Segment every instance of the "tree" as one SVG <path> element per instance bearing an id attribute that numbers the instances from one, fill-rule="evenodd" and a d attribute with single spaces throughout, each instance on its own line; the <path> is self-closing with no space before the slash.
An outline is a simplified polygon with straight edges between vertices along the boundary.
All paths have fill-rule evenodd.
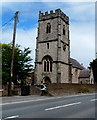
<path id="1" fill-rule="evenodd" d="M 28 48 L 24 48 L 24 50 L 22 50 L 20 49 L 20 45 L 16 45 L 15 50 L 14 58 L 13 73 L 13 81 L 16 85 L 17 84 L 17 80 L 22 82 L 23 83 L 24 83 L 26 78 L 30 75 L 27 73 L 33 69 L 33 65 L 31 64 L 32 60 L 30 56 L 29 55 L 31 52 L 32 51 Z M 2 83 L 5 84 L 8 82 L 9 82 L 11 72 L 10 74 L 10 71 L 11 63 L 12 53 L 12 49 L 11 44 L 0 44 L 1 47 L 2 45 Z"/>
<path id="2" fill-rule="evenodd" d="M 92 68 L 93 72 L 94 79 L 94 83 L 97 83 L 97 58 L 90 63 L 90 67 Z"/>

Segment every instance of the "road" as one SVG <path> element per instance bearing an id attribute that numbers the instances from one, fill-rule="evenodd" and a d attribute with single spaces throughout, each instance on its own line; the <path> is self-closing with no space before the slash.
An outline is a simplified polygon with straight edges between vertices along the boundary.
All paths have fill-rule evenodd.
<path id="1" fill-rule="evenodd" d="M 29 99 L 14 101 L 11 102 L 7 101 L 3 103 L 2 104 L 2 119 L 18 118 L 95 118 L 95 107 L 96 107 L 95 103 L 97 100 L 95 97 L 95 94 L 85 94 L 81 95 L 66 96 L 58 97 L 42 97 L 34 99 Z"/>

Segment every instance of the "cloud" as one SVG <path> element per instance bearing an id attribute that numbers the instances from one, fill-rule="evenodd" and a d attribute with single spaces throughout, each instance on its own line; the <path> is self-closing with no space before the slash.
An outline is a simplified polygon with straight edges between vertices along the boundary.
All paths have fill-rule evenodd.
<path id="1" fill-rule="evenodd" d="M 97 0 L 56 0 L 58 1 L 54 0 L 2 0 L 2 2 L 95 2 Z"/>
<path id="2" fill-rule="evenodd" d="M 71 29 L 70 34 L 71 32 L 70 36 L 71 50 L 71 56 L 75 58 L 80 62 L 84 64 L 86 68 L 89 64 L 91 60 L 92 61 L 95 57 L 95 25 L 94 23 L 84 24 L 86 23 L 75 24 L 77 23 L 73 24 L 70 26 L 70 31 Z"/>
<path id="3" fill-rule="evenodd" d="M 8 11 L 6 10 L 8 9 L 12 11 L 16 11 L 17 9 L 21 11 L 23 10 L 27 11 L 31 10 L 30 11 L 36 7 L 36 13 L 35 11 L 28 16 L 29 15 L 24 16 L 20 19 L 19 23 L 22 22 L 21 28 L 18 27 L 17 32 L 16 42 L 24 47 L 30 47 L 32 50 L 32 55 L 31 53 L 32 58 L 35 58 L 35 53 L 36 39 L 36 35 L 37 31 L 36 26 L 37 21 L 35 18 L 32 22 L 32 18 L 33 18 L 39 15 L 38 14 L 39 9 L 43 9 L 43 11 L 51 10 L 59 8 L 61 8 L 64 13 L 70 17 L 70 39 L 71 53 L 71 57 L 75 58 L 76 59 L 81 63 L 83 63 L 86 67 L 88 66 L 90 61 L 95 57 L 95 18 L 95 11 L 94 13 L 95 4 L 93 3 L 78 3 L 78 0 L 75 4 L 74 2 L 72 3 L 61 3 L 61 1 L 58 3 L 46 3 L 48 2 L 42 3 L 14 3 L 14 4 L 10 2 L 8 3 L 5 2 L 3 5 L 3 8 L 7 8 L 4 12 Z M 3 32 L 3 42 L 7 43 L 11 42 L 12 38 L 13 30 L 10 28 Z M 22 27 L 23 23 L 25 27 L 27 24 L 28 29 L 26 31 L 22 29 L 23 25 Z M 26 21 L 29 17 L 31 20 L 30 22 Z M 30 24 L 30 29 L 28 26 L 29 22 Z"/>
<path id="4" fill-rule="evenodd" d="M 3 3 L 2 4 L 2 13 L 3 23 L 6 23 L 4 22 L 9 20 L 8 19 L 12 18 L 13 15 L 14 17 L 15 12 L 18 11 L 19 11 L 19 15 L 18 13 L 19 19 L 19 23 L 22 23 L 25 25 L 23 26 L 27 25 L 28 26 L 29 24 L 29 28 L 31 26 L 32 28 L 32 25 L 36 24 L 37 20 L 38 22 L 38 17 L 39 11 L 40 9 L 44 9 L 43 6 L 45 4 L 41 3 L 41 4 L 37 2 L 38 3 L 34 2 L 26 2 L 28 3 L 22 2 L 24 3 L 20 2 L 7 2 L 9 3 L 5 2 Z M 22 22 L 26 22 L 24 23 Z"/>
<path id="5" fill-rule="evenodd" d="M 87 19 L 89 21 L 93 21 L 96 19 L 93 17 L 92 16 L 95 16 L 95 3 L 89 2 L 81 2 L 83 3 L 78 2 L 74 3 L 76 2 L 63 2 L 62 4 L 61 0 L 59 4 L 59 2 L 52 3 L 54 2 L 40 2 L 42 3 L 34 2 L 29 3 L 22 2 L 24 3 L 16 2 L 17 3 L 13 2 L 9 2 L 7 3 L 5 2 L 2 4 L 3 12 L 7 12 L 9 10 L 13 12 L 14 14 L 16 11 L 20 11 L 20 15 L 21 13 L 23 18 L 24 17 L 31 18 L 31 15 L 33 19 L 34 18 L 37 16 L 38 18 L 38 14 L 39 10 L 45 11 L 49 10 L 58 9 L 58 8 L 62 9 L 62 11 L 66 13 L 70 18 L 70 20 L 71 20 L 75 21 L 74 20 L 78 22 L 79 21 L 86 21 L 87 23 Z M 91 19 L 90 17 L 91 16 Z"/>
<path id="6" fill-rule="evenodd" d="M 32 50 L 31 57 L 33 60 L 33 65 L 34 63 L 35 57 L 35 53 L 36 43 L 37 29 L 35 28 L 33 29 L 28 30 L 24 31 L 23 29 L 17 29 L 16 36 L 15 44 L 17 44 L 21 45 L 21 49 L 23 49 L 25 46 L 27 48 L 28 47 Z M 12 29 L 8 29 L 2 33 L 2 43 L 9 43 L 12 41 L 13 35 L 12 37 L 13 33 L 13 30 Z"/>
<path id="7" fill-rule="evenodd" d="M 3 2 L 2 5 L 2 9 L 5 10 L 5 13 L 7 9 L 14 12 L 16 11 L 20 11 L 25 10 L 26 7 L 26 11 L 29 10 L 31 11 L 32 7 L 34 3 L 34 2 L 29 3 L 21 2 Z"/>
<path id="8" fill-rule="evenodd" d="M 67 9 L 67 11 L 69 15 L 71 20 L 82 21 L 80 22 L 86 21 L 84 22 L 90 21 L 94 21 L 95 19 L 94 15 L 95 17 L 95 4 L 93 3 L 71 3 L 71 5 L 70 3 L 68 7 L 71 9 Z M 90 17 L 91 15 L 91 19 Z M 65 12 L 65 9 L 64 10 Z"/>
<path id="9" fill-rule="evenodd" d="M 95 34 L 94 27 L 95 27 L 93 23 L 89 24 L 85 25 L 87 24 L 82 23 L 78 24 L 76 23 L 74 24 L 75 23 L 71 24 L 70 29 L 70 43 L 71 53 L 71 57 L 75 58 L 76 59 L 81 63 L 82 63 L 87 67 L 92 59 L 94 59 L 95 55 Z M 35 29 L 31 29 L 24 31 L 26 30 L 21 29 L 17 29 L 16 39 L 16 43 L 20 44 L 22 46 L 22 50 L 25 47 L 30 47 L 31 51 L 32 49 L 31 58 L 32 58 L 34 63 L 35 59 L 35 55 L 36 41 L 37 32 L 37 28 L 33 28 Z M 11 29 L 7 29 L 6 31 L 2 33 L 2 43 L 10 43 L 12 40 L 13 30 Z"/>
<path id="10" fill-rule="evenodd" d="M 47 10 L 51 10 L 61 8 L 59 9 L 63 9 L 62 10 L 65 14 L 69 16 L 70 20 L 73 21 L 71 20 L 78 22 L 84 22 L 82 21 L 87 22 L 87 20 L 90 21 L 94 21 L 95 19 L 94 15 L 95 17 L 95 3 L 89 2 L 84 3 L 86 2 L 75 2 L 77 3 L 73 2 L 63 2 L 57 3 L 59 2 L 53 3 L 52 2 L 50 3 L 46 2 L 44 3 L 47 8 Z M 91 15 L 91 19 L 90 17 Z"/>

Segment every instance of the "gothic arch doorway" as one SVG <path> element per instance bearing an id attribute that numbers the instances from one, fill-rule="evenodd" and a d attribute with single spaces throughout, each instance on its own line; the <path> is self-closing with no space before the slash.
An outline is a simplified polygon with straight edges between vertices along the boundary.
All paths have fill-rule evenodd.
<path id="1" fill-rule="evenodd" d="M 49 84 L 51 83 L 51 81 L 49 77 L 47 76 L 43 78 L 44 83 Z"/>

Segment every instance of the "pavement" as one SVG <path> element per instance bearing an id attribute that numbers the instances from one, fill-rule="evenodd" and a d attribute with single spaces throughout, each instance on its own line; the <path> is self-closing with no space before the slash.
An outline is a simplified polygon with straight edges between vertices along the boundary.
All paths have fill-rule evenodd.
<path id="1" fill-rule="evenodd" d="M 23 96 L 5 97 L 3 98 L 2 109 L 2 120 L 8 119 L 21 118 L 93 118 L 91 119 L 95 118 L 96 114 L 95 113 L 95 107 L 96 109 L 95 103 L 97 100 L 95 97 L 95 94 L 83 94 L 81 95 L 63 96 L 56 97 L 38 96 L 39 95 Z"/>
<path id="2" fill-rule="evenodd" d="M 2 97 L 2 103 L 7 103 L 16 102 L 23 101 L 32 100 L 36 100 L 42 98 L 49 98 L 45 96 L 35 95 L 29 95 L 27 96 L 13 96 L 7 97 L 9 96 L 5 97 Z"/>

